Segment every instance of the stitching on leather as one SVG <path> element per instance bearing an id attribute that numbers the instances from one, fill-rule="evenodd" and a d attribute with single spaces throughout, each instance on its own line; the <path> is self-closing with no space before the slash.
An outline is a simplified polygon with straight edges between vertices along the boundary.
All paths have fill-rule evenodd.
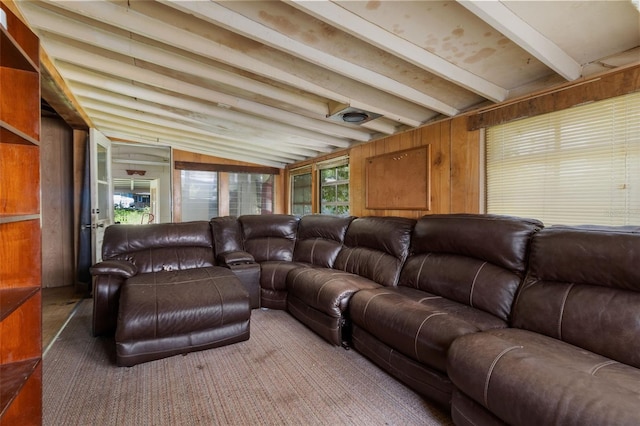
<path id="1" fill-rule="evenodd" d="M 427 259 L 431 254 L 432 253 L 428 253 L 425 257 L 421 263 L 420 267 L 416 276 L 416 283 L 415 288 L 420 288 L 419 282 L 420 284 L 420 278 L 423 268 L 424 265 Z"/>
<path id="2" fill-rule="evenodd" d="M 353 250 L 349 250 L 347 257 L 346 261 L 345 259 L 345 263 L 344 267 L 345 271 L 348 270 L 349 270 L 349 263 L 352 253 L 353 255 Z"/>
<path id="3" fill-rule="evenodd" d="M 593 376 L 595 376 L 600 369 L 607 366 L 614 364 L 618 364 L 618 362 L 613 360 L 609 360 L 601 363 L 597 365 L 592 368 L 589 374 Z"/>
<path id="4" fill-rule="evenodd" d="M 270 247 L 270 243 L 271 237 L 267 237 L 267 250 L 266 254 L 267 258 L 266 260 L 270 260 L 271 256 L 271 251 L 270 253 L 271 248 Z"/>
<path id="5" fill-rule="evenodd" d="M 270 282 L 271 288 L 272 290 L 276 290 L 275 287 L 275 276 L 277 269 L 277 267 L 280 265 L 275 265 L 271 274 Z"/>
<path id="6" fill-rule="evenodd" d="M 316 303 L 320 304 L 319 303 L 320 296 L 321 294 L 323 289 L 330 283 L 336 281 L 340 281 L 340 277 L 338 275 L 338 277 L 330 279 L 323 283 L 321 287 L 318 290 L 316 298 Z M 341 274 L 339 275 L 343 275 L 345 274 Z"/>
<path id="7" fill-rule="evenodd" d="M 158 338 L 158 324 L 159 320 L 158 313 L 159 309 L 158 308 L 158 304 L 157 285 L 156 274 L 154 274 L 153 277 L 154 283 L 153 287 L 154 291 L 154 295 L 155 313 L 154 312 L 155 324 L 154 337 Z"/>
<path id="8" fill-rule="evenodd" d="M 369 300 L 367 301 L 363 310 L 363 315 L 362 315 L 366 322 L 367 316 L 366 318 L 366 313 L 369 305 L 373 299 L 379 297 L 377 296 L 392 294 L 391 292 L 383 292 L 385 293 L 380 293 L 376 294 L 369 298 Z"/>
<path id="9" fill-rule="evenodd" d="M 375 263 L 374 266 L 373 270 L 376 271 L 378 269 L 378 265 L 379 265 L 381 261 L 384 256 L 384 253 L 381 253 L 378 257 L 378 258 Z"/>
<path id="10" fill-rule="evenodd" d="M 562 341 L 562 322 L 566 303 L 569 293 L 574 285 L 575 284 L 570 284 L 566 291 L 564 296 L 563 297 L 560 313 L 558 320 L 558 339 Z"/>
<path id="11" fill-rule="evenodd" d="M 415 356 L 417 360 L 421 360 L 420 359 L 418 355 L 418 346 L 417 341 L 418 343 L 418 337 L 420 334 L 422 328 L 428 320 L 435 316 L 446 315 L 448 314 L 444 312 L 437 312 L 432 314 L 431 314 L 425 318 L 418 329 L 414 338 L 414 348 Z"/>
<path id="12" fill-rule="evenodd" d="M 493 361 L 490 367 L 486 377 L 484 389 L 484 395 L 483 395 L 485 407 L 490 408 L 488 405 L 488 388 L 492 373 L 498 361 L 507 353 L 515 349 L 522 349 L 524 346 L 513 346 L 508 348 L 507 348 L 500 352 Z"/>
<path id="13" fill-rule="evenodd" d="M 220 324 L 223 325 L 225 324 L 224 317 L 224 309 L 225 305 L 224 300 L 222 293 L 221 293 L 218 285 L 214 285 L 213 287 L 215 288 L 219 295 L 220 299 L 220 305 L 221 317 Z"/>
<path id="14" fill-rule="evenodd" d="M 477 279 L 481 271 L 487 263 L 486 260 L 479 268 L 475 275 L 471 286 L 469 298 L 469 305 L 474 308 L 473 301 L 473 295 L 476 282 Z"/>
<path id="15" fill-rule="evenodd" d="M 313 242 L 310 255 L 310 259 L 311 263 L 315 263 L 314 260 L 314 256 L 316 245 L 318 241 L 318 239 L 315 239 Z"/>
<path id="16" fill-rule="evenodd" d="M 473 425 L 477 424 L 464 413 L 457 407 L 452 406 L 451 409 L 452 413 L 454 410 L 455 412 L 466 420 L 468 424 Z"/>
<path id="17" fill-rule="evenodd" d="M 428 297 L 424 297 L 420 299 L 416 302 L 421 303 L 424 302 L 422 301 L 437 299 L 442 299 L 442 296 L 430 296 Z"/>

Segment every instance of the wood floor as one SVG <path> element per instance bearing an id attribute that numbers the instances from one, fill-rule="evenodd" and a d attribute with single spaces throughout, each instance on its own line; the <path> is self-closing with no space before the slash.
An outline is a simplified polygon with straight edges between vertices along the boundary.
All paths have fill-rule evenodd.
<path id="1" fill-rule="evenodd" d="M 78 303 L 83 298 L 82 294 L 77 292 L 73 286 L 46 288 L 42 289 L 42 347 L 45 352 L 63 326 Z"/>

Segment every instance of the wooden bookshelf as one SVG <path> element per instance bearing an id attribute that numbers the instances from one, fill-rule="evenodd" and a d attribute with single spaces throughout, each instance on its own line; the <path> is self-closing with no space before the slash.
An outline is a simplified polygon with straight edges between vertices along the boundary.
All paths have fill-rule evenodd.
<path id="1" fill-rule="evenodd" d="M 39 41 L 36 35 L 1 2 L 0 5 L 7 16 L 7 29 L 0 27 L 0 257 L 0 359 L 0 425 L 42 425 L 42 338 L 40 184 L 40 92 Z"/>

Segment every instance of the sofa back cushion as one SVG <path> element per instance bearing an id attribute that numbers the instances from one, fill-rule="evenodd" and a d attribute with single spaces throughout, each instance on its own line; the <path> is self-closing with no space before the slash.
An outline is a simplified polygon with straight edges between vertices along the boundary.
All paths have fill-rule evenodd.
<path id="1" fill-rule="evenodd" d="M 513 326 L 547 335 L 620 362 L 640 368 L 640 227 L 558 227 L 554 226 L 543 230 L 533 238 L 529 271 L 514 304 Z"/>
<path id="2" fill-rule="evenodd" d="M 296 242 L 293 257 L 293 261 L 309 263 L 322 267 L 331 268 L 334 264 L 336 258 L 343 245 L 345 236 L 347 229 L 354 218 L 317 214 L 319 215 L 308 215 L 301 218 L 299 223 Z"/>
<path id="3" fill-rule="evenodd" d="M 214 252 L 216 256 L 223 253 L 244 251 L 242 229 L 239 221 L 236 216 L 213 217 L 210 222 L 214 248 Z"/>
<path id="4" fill-rule="evenodd" d="M 214 266 L 213 246 L 209 222 L 205 221 L 195 221 L 191 222 L 137 225 L 118 224 L 107 227 L 105 231 L 102 252 L 103 260 L 127 260 L 136 265 L 139 273 L 157 272 L 163 270 L 178 270 L 209 266 Z"/>
<path id="5" fill-rule="evenodd" d="M 244 242 L 244 249 L 253 256 L 257 262 L 272 261 L 292 261 L 294 248 L 295 244 L 299 218 L 291 215 L 273 214 L 275 215 L 245 215 L 238 217 L 242 227 Z"/>
<path id="6" fill-rule="evenodd" d="M 463 214 L 425 216 L 418 220 L 412 238 L 411 253 L 402 271 L 399 285 L 415 288 L 480 309 L 492 314 L 505 321 L 509 321 L 512 304 L 517 290 L 525 274 L 529 246 L 532 236 L 544 226 L 537 220 L 495 215 Z"/>
<path id="7" fill-rule="evenodd" d="M 407 256 L 410 244 L 411 234 L 415 223 L 414 219 L 395 217 L 361 217 L 353 220 L 349 226 L 346 233 L 343 247 L 335 261 L 334 268 L 359 275 L 386 286 L 396 286 L 400 270 Z"/>

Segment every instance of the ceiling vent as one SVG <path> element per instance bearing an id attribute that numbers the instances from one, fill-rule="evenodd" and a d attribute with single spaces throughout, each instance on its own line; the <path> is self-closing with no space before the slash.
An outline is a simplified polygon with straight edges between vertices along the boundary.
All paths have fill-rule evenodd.
<path id="1" fill-rule="evenodd" d="M 362 124 L 374 119 L 381 117 L 382 115 L 361 109 L 352 107 L 348 105 L 335 103 L 335 104 L 329 103 L 329 113 L 327 116 L 330 120 L 352 124 Z"/>

